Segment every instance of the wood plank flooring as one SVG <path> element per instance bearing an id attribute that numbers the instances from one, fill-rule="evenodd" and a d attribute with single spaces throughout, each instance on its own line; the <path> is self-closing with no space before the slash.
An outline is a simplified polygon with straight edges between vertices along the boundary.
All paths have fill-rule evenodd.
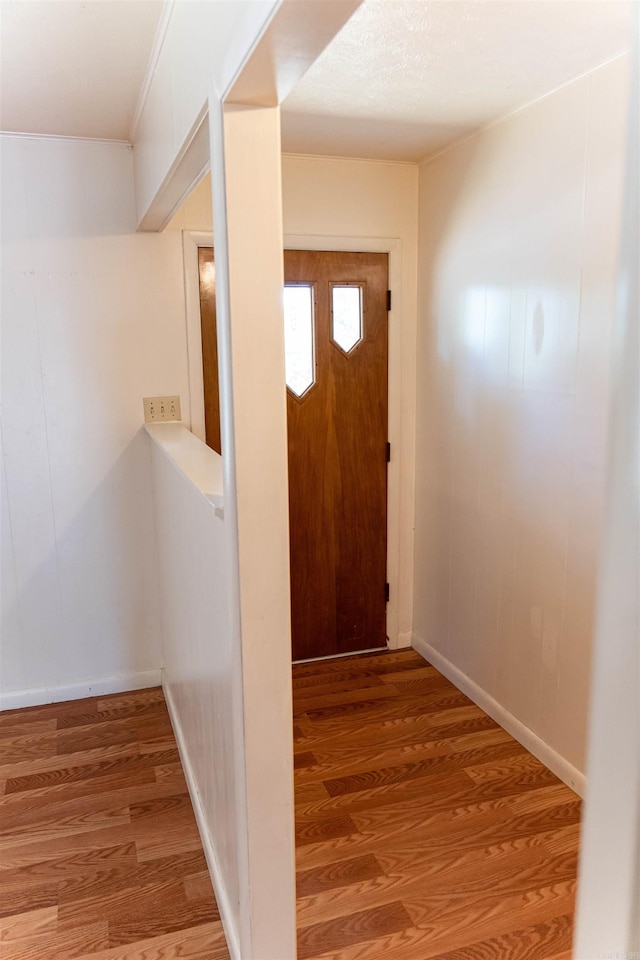
<path id="1" fill-rule="evenodd" d="M 167 710 L 161 689 L 153 689 L 0 713 L 0 955 L 3 960 L 70 960 L 75 957 L 102 960 L 228 960 L 229 956 Z"/>
<path id="2" fill-rule="evenodd" d="M 570 960 L 581 802 L 574 793 L 414 651 L 402 651 L 295 665 L 293 670 L 299 960 Z"/>
<path id="3" fill-rule="evenodd" d="M 570 960 L 580 811 L 579 799 L 539 762 L 412 650 L 296 665 L 293 670 L 299 960 Z M 229 957 L 162 691 L 157 689 L 0 713 L 0 955 L 4 960 L 225 960 Z"/>

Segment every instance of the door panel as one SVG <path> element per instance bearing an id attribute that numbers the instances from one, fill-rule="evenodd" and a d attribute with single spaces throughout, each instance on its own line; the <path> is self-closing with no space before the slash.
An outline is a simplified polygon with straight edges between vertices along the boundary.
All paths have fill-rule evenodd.
<path id="1" fill-rule="evenodd" d="M 285 284 L 311 288 L 313 303 L 313 333 L 311 346 L 306 332 L 300 337 L 301 351 L 313 351 L 286 366 L 293 389 L 287 389 L 291 575 L 292 635 L 293 659 L 300 660 L 386 646 L 386 604 L 385 600 L 387 480 L 386 458 L 387 424 L 387 315 L 388 258 L 386 254 L 285 251 Z M 220 429 L 213 250 L 201 247 L 199 256 L 206 438 L 208 444 L 220 453 Z M 355 299 L 355 291 L 361 291 L 362 327 L 357 329 L 344 316 L 332 314 L 333 290 L 346 287 L 348 299 Z"/>
<path id="2" fill-rule="evenodd" d="M 300 398 L 288 390 L 289 480 L 293 657 L 303 659 L 386 646 L 386 548 L 387 336 L 386 294 L 388 278 L 388 255 L 300 251 L 285 251 L 285 284 L 312 284 L 315 295 L 315 384 Z M 361 289 L 363 310 L 361 339 L 352 347 L 355 336 L 344 325 L 332 332 L 332 290 L 335 285 Z"/>

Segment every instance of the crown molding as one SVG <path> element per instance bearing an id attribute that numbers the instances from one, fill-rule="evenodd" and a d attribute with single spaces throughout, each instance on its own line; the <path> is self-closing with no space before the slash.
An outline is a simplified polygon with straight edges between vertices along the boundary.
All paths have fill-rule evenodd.
<path id="1" fill-rule="evenodd" d="M 346 155 L 339 155 L 307 153 L 283 151 L 282 154 L 283 159 L 285 158 L 306 160 L 327 161 L 339 163 L 350 163 L 406 166 L 413 167 L 419 166 L 419 161 L 391 159 L 387 159 L 372 157 L 362 157 Z"/>
<path id="2" fill-rule="evenodd" d="M 158 25 L 138 100 L 129 132 L 129 141 L 133 143 L 142 114 L 145 108 L 157 66 L 163 47 L 169 24 L 174 8 L 176 0 L 165 0 L 160 20 Z"/>
<path id="3" fill-rule="evenodd" d="M 109 144 L 130 147 L 132 146 L 131 142 L 126 140 L 107 138 L 86 137 L 66 135 L 46 134 L 16 131 L 6 131 L 0 130 L 0 138 L 10 138 L 53 141 L 94 143 Z"/>

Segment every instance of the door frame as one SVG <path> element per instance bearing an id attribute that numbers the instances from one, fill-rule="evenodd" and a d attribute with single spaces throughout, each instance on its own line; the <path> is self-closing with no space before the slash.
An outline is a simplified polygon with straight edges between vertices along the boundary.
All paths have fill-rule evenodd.
<path id="1" fill-rule="evenodd" d="M 327 250 L 343 252 L 387 253 L 389 258 L 389 287 L 392 292 L 392 306 L 388 316 L 388 437 L 391 446 L 391 461 L 388 466 L 387 511 L 387 579 L 390 585 L 390 597 L 387 607 L 387 632 L 390 650 L 411 646 L 411 632 L 399 632 L 399 623 L 412 623 L 412 590 L 400 585 L 400 570 L 410 586 L 413 582 L 413 509 L 402 509 L 403 504 L 413 504 L 415 469 L 415 451 L 413 443 L 408 450 L 402 446 L 403 418 L 405 435 L 415 436 L 415 403 L 403 388 L 402 357 L 412 354 L 411 327 L 403 311 L 402 282 L 402 240 L 398 238 L 383 238 L 285 234 L 282 248 L 316 251 Z M 205 434 L 198 259 L 198 246 L 215 246 L 212 232 L 184 230 L 182 234 L 183 250 L 186 329 L 189 389 L 189 422 L 191 432 L 204 442 Z"/>
<path id="2" fill-rule="evenodd" d="M 189 428 L 191 432 L 206 443 L 205 422 L 204 387 L 201 330 L 198 247 L 214 247 L 213 233 L 204 231 L 191 231 L 183 230 L 182 234 L 187 352 L 189 395 Z"/>

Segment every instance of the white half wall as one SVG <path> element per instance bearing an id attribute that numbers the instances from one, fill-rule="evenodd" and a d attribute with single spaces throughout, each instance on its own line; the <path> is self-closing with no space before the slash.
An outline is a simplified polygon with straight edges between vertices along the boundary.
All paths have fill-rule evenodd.
<path id="1" fill-rule="evenodd" d="M 414 628 L 417 636 L 571 766 L 583 773 L 596 587 L 605 486 L 611 354 L 621 202 L 628 63 L 622 57 L 423 164 L 420 171 L 420 220 L 416 517 Z"/>
<path id="2" fill-rule="evenodd" d="M 158 424 L 150 429 L 152 483 L 157 535 L 156 551 L 164 658 L 164 689 L 187 778 L 232 957 L 239 960 L 241 877 L 246 877 L 246 812 L 242 710 L 242 669 L 240 649 L 230 626 L 229 562 L 230 532 L 220 505 L 222 501 L 222 459 L 180 425 Z"/>
<path id="3" fill-rule="evenodd" d="M 158 683 L 161 662 L 157 583 L 150 559 L 154 554 L 153 514 L 150 498 L 148 448 L 141 432 L 143 395 L 187 394 L 181 240 L 178 235 L 135 235 L 132 152 L 126 145 L 4 135 L 0 140 L 2 163 L 2 625 L 0 655 L 0 684 L 4 706 L 18 706 Z"/>

